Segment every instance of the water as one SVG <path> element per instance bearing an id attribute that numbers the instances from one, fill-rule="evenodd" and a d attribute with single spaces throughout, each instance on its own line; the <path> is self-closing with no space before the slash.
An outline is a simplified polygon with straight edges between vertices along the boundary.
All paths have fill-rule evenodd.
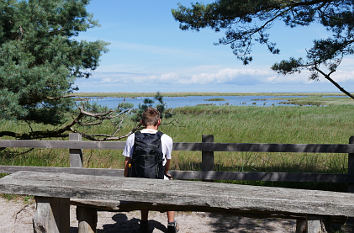
<path id="1" fill-rule="evenodd" d="M 275 96 L 187 96 L 183 97 L 162 97 L 168 108 L 174 108 L 188 106 L 194 106 L 202 104 L 224 105 L 243 106 L 281 106 L 283 105 L 290 106 L 293 104 L 284 104 L 281 102 L 286 102 L 286 100 L 274 100 Z M 107 97 L 99 98 L 88 98 L 89 103 L 94 103 L 111 108 L 116 108 L 118 104 L 125 102 L 130 103 L 137 107 L 141 104 L 143 104 L 144 99 L 149 97 L 122 98 L 124 97 Z M 219 101 L 207 101 L 208 99 L 212 99 L 215 98 L 221 98 L 225 100 Z M 300 97 L 298 96 L 280 96 L 284 98 L 294 97 Z M 151 97 L 148 98 L 153 100 L 157 103 L 158 101 Z"/>

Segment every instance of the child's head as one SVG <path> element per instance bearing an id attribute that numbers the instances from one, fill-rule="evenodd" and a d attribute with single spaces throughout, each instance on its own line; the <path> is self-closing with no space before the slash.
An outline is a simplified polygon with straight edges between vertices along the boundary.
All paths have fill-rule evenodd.
<path id="1" fill-rule="evenodd" d="M 158 125 L 160 122 L 160 113 L 157 109 L 150 107 L 149 107 L 143 112 L 142 117 L 142 123 L 145 127 L 148 126 L 158 126 Z"/>

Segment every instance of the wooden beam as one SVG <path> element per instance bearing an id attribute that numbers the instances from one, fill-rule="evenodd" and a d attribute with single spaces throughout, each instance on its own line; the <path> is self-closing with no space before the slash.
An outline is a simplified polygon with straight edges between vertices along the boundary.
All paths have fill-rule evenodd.
<path id="1" fill-rule="evenodd" d="M 312 182 L 335 183 L 347 183 L 351 181 L 351 178 L 346 174 L 309 173 L 299 173 L 277 172 L 225 172 L 209 171 L 205 172 L 199 171 L 189 171 L 169 170 L 170 174 L 176 179 L 181 180 L 236 180 L 259 181 L 266 181 L 297 182 Z M 57 173 L 63 173 L 100 176 L 123 176 L 123 169 L 92 168 L 81 168 L 59 167 L 47 167 L 25 166 L 0 166 L 0 173 L 14 173 L 20 171 L 48 172 Z"/>
<path id="2" fill-rule="evenodd" d="M 85 168 L 63 167 L 52 167 L 30 166 L 1 166 L 0 164 L 0 173 L 14 173 L 20 171 L 46 172 L 55 173 L 63 173 L 83 175 L 105 176 L 123 176 L 123 169 L 118 169 L 96 168 Z"/>
<path id="3" fill-rule="evenodd" d="M 281 152 L 314 153 L 354 153 L 354 145 L 350 144 L 268 144 L 246 143 L 203 143 L 203 149 L 213 151 L 228 151 L 251 152 Z"/>
<path id="4" fill-rule="evenodd" d="M 50 149 L 52 148 L 75 149 L 124 149 L 125 142 L 121 141 L 112 141 L 108 142 L 100 141 L 74 141 L 54 140 L 0 140 L 0 147 L 24 148 L 46 148 Z"/>
<path id="5" fill-rule="evenodd" d="M 337 174 L 315 173 L 302 173 L 280 172 L 225 172 L 209 171 L 205 172 L 199 171 L 185 171 L 171 170 L 170 172 L 174 179 L 183 180 L 236 180 L 255 181 L 294 182 L 311 182 L 334 183 L 347 183 L 350 181 L 350 177 L 346 174 Z"/>
<path id="6" fill-rule="evenodd" d="M 178 151 L 202 151 L 202 144 L 204 143 L 197 143 L 181 142 L 174 142 L 173 145 L 173 150 Z"/>
<path id="7" fill-rule="evenodd" d="M 150 206 L 158 206 L 165 210 L 194 210 L 212 212 L 221 211 L 241 215 L 266 216 L 270 217 L 281 216 L 291 217 L 318 216 L 354 217 L 354 194 L 348 193 L 268 187 L 204 182 L 171 180 L 167 181 L 155 179 L 129 178 L 119 177 L 77 175 L 61 173 L 18 172 L 0 179 L 0 193 L 19 194 L 25 194 L 37 196 L 61 198 L 70 198 L 94 200 L 129 201 L 147 203 L 146 208 Z"/>

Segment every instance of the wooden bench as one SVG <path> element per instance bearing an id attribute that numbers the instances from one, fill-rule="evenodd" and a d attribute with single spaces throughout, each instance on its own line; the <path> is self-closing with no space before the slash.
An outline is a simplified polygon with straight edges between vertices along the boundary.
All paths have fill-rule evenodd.
<path id="1" fill-rule="evenodd" d="M 349 144 L 269 144 L 247 143 L 214 143 L 214 139 L 213 135 L 202 135 L 202 143 L 190 143 L 180 142 L 174 143 L 174 150 L 201 151 L 202 157 L 201 171 L 170 171 L 175 179 L 200 180 L 246 180 L 255 181 L 310 182 L 339 183 L 346 184 L 349 192 L 354 192 L 354 136 L 349 138 Z M 273 152 L 324 153 L 348 153 L 348 173 L 344 174 L 304 173 L 282 172 L 226 172 L 214 171 L 214 151 L 224 151 Z M 70 134 L 69 141 L 43 140 L 0 140 L 0 147 L 46 148 L 65 148 L 69 149 L 70 157 L 70 164 L 71 168 L 45 167 L 0 166 L 0 172 L 5 173 L 13 173 L 19 171 L 67 173 L 101 176 L 122 176 L 123 171 L 118 169 L 87 168 L 83 169 L 83 153 L 82 149 L 115 149 L 120 150 L 124 148 L 125 142 L 105 142 L 81 141 L 81 135 L 77 134 Z M 91 219 L 92 226 L 95 226 L 95 222 L 97 217 L 97 211 L 103 210 L 114 211 L 129 211 L 137 208 L 142 205 L 137 202 L 117 201 L 110 200 L 106 201 L 101 199 L 97 200 L 70 199 L 70 203 L 78 206 L 79 233 L 87 231 L 80 231 L 87 228 L 86 219 Z M 303 226 L 320 225 L 320 221 L 304 216 L 297 218 L 297 229 L 303 228 Z M 307 231 L 310 232 L 318 232 L 314 231 Z"/>
<path id="2" fill-rule="evenodd" d="M 69 233 L 70 227 L 70 199 L 92 200 L 107 201 L 113 203 L 121 202 L 132 209 L 145 209 L 163 211 L 172 210 L 218 212 L 250 217 L 269 217 L 290 218 L 314 220 L 325 219 L 329 217 L 340 220 L 349 217 L 354 217 L 354 194 L 348 193 L 280 188 L 218 183 L 174 180 L 170 181 L 147 179 L 84 175 L 62 173 L 25 172 L 17 172 L 0 179 L 0 193 L 34 195 L 36 200 L 37 210 L 34 217 L 34 226 L 35 232 L 61 233 Z M 94 231 L 91 227 L 95 227 L 94 219 L 88 219 L 93 216 L 88 215 L 83 217 L 89 224 L 86 232 Z"/>

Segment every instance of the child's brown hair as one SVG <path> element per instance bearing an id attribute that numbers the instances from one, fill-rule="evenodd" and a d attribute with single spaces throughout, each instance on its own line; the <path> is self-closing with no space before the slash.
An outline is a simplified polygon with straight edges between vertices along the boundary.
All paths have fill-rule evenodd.
<path id="1" fill-rule="evenodd" d="M 160 113 L 157 109 L 150 107 L 149 107 L 143 112 L 142 117 L 142 124 L 145 126 L 155 126 L 157 125 L 159 120 L 160 120 Z"/>

